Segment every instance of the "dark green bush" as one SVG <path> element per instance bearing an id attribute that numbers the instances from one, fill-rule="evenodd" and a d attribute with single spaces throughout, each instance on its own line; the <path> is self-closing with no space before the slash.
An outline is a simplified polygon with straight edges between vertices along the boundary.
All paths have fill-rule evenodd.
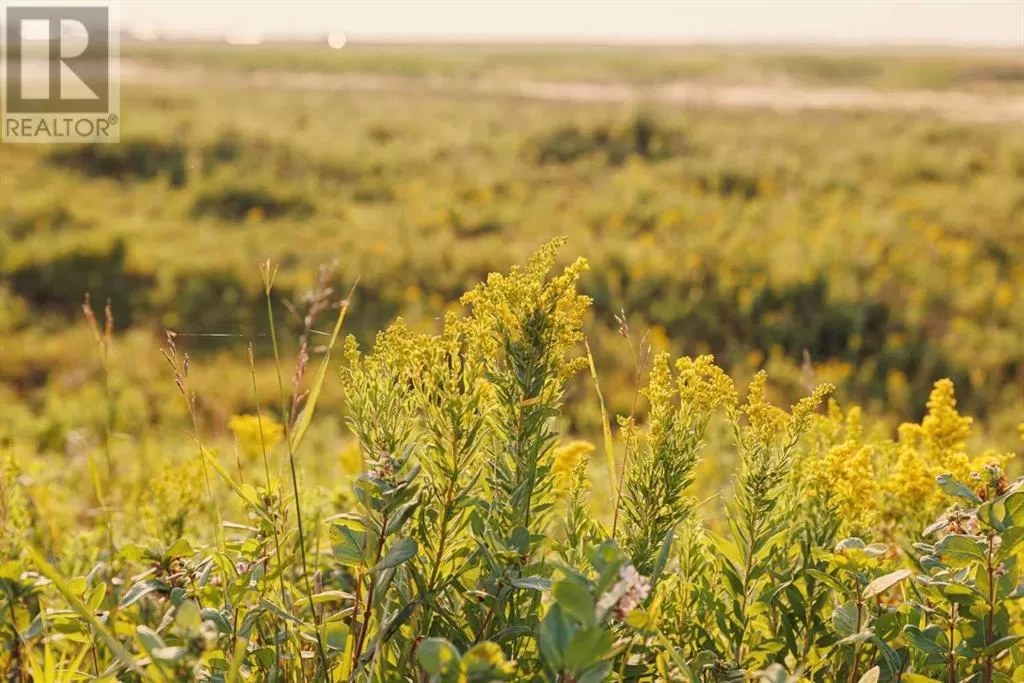
<path id="1" fill-rule="evenodd" d="M 187 147 L 184 143 L 145 139 L 137 139 L 123 142 L 117 145 L 83 145 L 55 151 L 47 158 L 52 165 L 75 169 L 86 176 L 111 178 L 126 182 L 133 180 L 150 180 L 164 176 L 176 187 L 183 186 L 187 179 Z"/>
<path id="2" fill-rule="evenodd" d="M 307 218 L 315 214 L 315 205 L 304 197 L 293 195 L 283 195 L 263 186 L 230 186 L 225 188 L 200 194 L 194 203 L 192 213 L 193 217 L 214 217 L 231 221 L 242 221 L 248 218 L 266 219 L 271 220 L 284 217 Z"/>
<path id="3" fill-rule="evenodd" d="M 150 308 L 150 296 L 156 280 L 151 274 L 135 272 L 127 262 L 127 249 L 123 240 L 117 240 L 105 251 L 84 251 L 60 255 L 45 261 L 23 265 L 15 270 L 10 277 L 13 291 L 38 310 L 76 316 L 81 315 L 81 306 L 87 293 L 96 301 L 110 300 L 115 321 L 121 326 L 130 326 L 135 318 Z"/>

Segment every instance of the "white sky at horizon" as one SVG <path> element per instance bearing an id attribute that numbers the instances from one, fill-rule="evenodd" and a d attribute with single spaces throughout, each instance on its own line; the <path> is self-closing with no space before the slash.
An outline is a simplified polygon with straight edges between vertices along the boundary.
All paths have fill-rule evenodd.
<path id="1" fill-rule="evenodd" d="M 291 2 L 264 0 L 121 0 L 120 11 L 124 28 L 169 37 L 313 37 L 341 31 L 351 40 L 468 41 L 639 43 L 796 43 L 864 45 L 943 45 L 1024 48 L 1024 0 L 802 0 L 586 0 L 295 0 Z"/>

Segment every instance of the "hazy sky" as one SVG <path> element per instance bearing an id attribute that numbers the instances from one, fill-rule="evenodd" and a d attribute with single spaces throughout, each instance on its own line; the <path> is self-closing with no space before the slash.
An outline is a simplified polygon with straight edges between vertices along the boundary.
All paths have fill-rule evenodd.
<path id="1" fill-rule="evenodd" d="M 909 1 L 905 0 L 816 0 L 794 1 L 743 0 L 442 0 L 343 0 L 339 1 L 199 0 L 123 0 L 120 8 L 124 26 L 169 34 L 213 36 L 254 34 L 264 36 L 320 35 L 341 30 L 349 39 L 466 40 L 568 40 L 594 42 L 798 42 L 868 44 L 987 45 L 1024 48 L 1024 0 Z"/>

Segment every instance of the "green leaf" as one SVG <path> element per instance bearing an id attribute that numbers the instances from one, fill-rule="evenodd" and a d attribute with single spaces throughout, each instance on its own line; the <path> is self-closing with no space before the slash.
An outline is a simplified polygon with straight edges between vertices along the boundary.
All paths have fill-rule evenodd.
<path id="1" fill-rule="evenodd" d="M 867 546 L 865 542 L 861 539 L 856 537 L 852 537 L 840 540 L 835 547 L 834 553 L 841 553 L 852 550 L 864 550 Z"/>
<path id="2" fill-rule="evenodd" d="M 203 621 L 210 621 L 214 623 L 219 631 L 223 634 L 231 634 L 230 612 L 218 610 L 213 608 L 202 608 L 201 613 Z"/>
<path id="3" fill-rule="evenodd" d="M 303 622 L 280 606 L 268 599 L 264 599 L 259 602 L 259 606 L 274 613 L 281 618 L 301 626 Z"/>
<path id="4" fill-rule="evenodd" d="M 178 627 L 187 632 L 192 633 L 196 633 L 200 630 L 202 623 L 202 615 L 200 609 L 194 600 L 185 600 L 178 606 L 175 616 L 175 622 Z"/>
<path id="5" fill-rule="evenodd" d="M 516 588 L 527 590 L 542 591 L 546 591 L 551 589 L 552 584 L 550 580 L 539 576 L 530 576 L 517 578 L 510 581 L 510 585 Z"/>
<path id="6" fill-rule="evenodd" d="M 933 630 L 923 631 L 915 625 L 908 625 L 903 628 L 903 633 L 910 645 L 919 650 L 928 654 L 943 656 L 946 654 L 946 648 L 942 643 L 938 642 L 938 632 Z"/>
<path id="7" fill-rule="evenodd" d="M 165 643 L 161 636 L 150 628 L 143 625 L 138 625 L 135 630 L 138 641 L 148 653 L 155 649 L 166 647 Z"/>
<path id="8" fill-rule="evenodd" d="M 312 595 L 312 605 L 317 606 L 337 602 L 355 602 L 355 596 L 344 591 L 336 590 L 331 590 Z M 310 604 L 310 598 L 304 596 L 297 599 L 295 603 L 308 607 Z"/>
<path id="9" fill-rule="evenodd" d="M 586 629 L 595 625 L 595 603 L 589 592 L 577 582 L 566 579 L 555 584 L 552 590 L 552 595 L 565 612 L 575 617 Z"/>
<path id="10" fill-rule="evenodd" d="M 386 554 L 374 568 L 373 571 L 377 572 L 386 569 L 396 567 L 405 562 L 417 554 L 418 550 L 418 544 L 412 537 L 405 537 L 390 546 Z"/>
<path id="11" fill-rule="evenodd" d="M 333 552 L 336 560 L 344 566 L 353 567 L 360 566 L 363 562 L 366 549 L 369 545 L 369 534 L 365 531 L 343 524 L 333 524 L 332 531 L 337 539 L 333 546 Z"/>
<path id="12" fill-rule="evenodd" d="M 578 683 L 602 683 L 608 680 L 612 664 L 611 662 L 601 662 L 584 672 L 578 679 Z"/>
<path id="13" fill-rule="evenodd" d="M 842 637 L 850 636 L 857 632 L 857 605 L 853 602 L 848 602 L 841 605 L 835 609 L 832 615 L 832 624 L 837 633 Z"/>
<path id="14" fill-rule="evenodd" d="M 666 535 L 662 543 L 658 558 L 657 558 L 650 577 L 651 589 L 653 591 L 669 559 L 675 534 L 675 527 L 673 527 Z"/>
<path id="15" fill-rule="evenodd" d="M 119 608 L 124 609 L 134 604 L 150 593 L 157 592 L 168 592 L 169 586 L 161 581 L 152 579 L 135 584 L 127 591 L 119 604 Z"/>
<path id="16" fill-rule="evenodd" d="M 985 563 L 987 558 L 984 546 L 974 538 L 962 535 L 950 534 L 941 539 L 935 546 L 935 552 L 945 562 L 954 566 L 962 566 L 975 562 Z"/>
<path id="17" fill-rule="evenodd" d="M 538 636 L 538 643 L 542 655 L 552 669 L 558 670 L 563 667 L 565 652 L 571 639 L 572 629 L 560 603 L 556 602 L 549 609 L 541 623 Z"/>
<path id="18" fill-rule="evenodd" d="M 743 566 L 743 562 L 741 554 L 735 544 L 728 539 L 713 532 L 709 531 L 708 535 L 712 540 L 716 550 L 735 567 L 738 572 Z"/>
<path id="19" fill-rule="evenodd" d="M 995 657 L 1011 647 L 1018 642 L 1024 639 L 1024 635 L 1011 635 L 1000 638 L 984 648 L 982 654 L 987 657 Z"/>
<path id="20" fill-rule="evenodd" d="M 591 628 L 580 631 L 574 636 L 565 653 L 565 667 L 569 672 L 579 673 L 590 667 L 604 658 L 610 649 L 613 641 L 611 632 L 605 628 Z"/>
<path id="21" fill-rule="evenodd" d="M 880 676 L 880 668 L 876 666 L 870 669 L 861 676 L 858 683 L 878 683 Z"/>
<path id="22" fill-rule="evenodd" d="M 1001 534 L 1001 544 L 996 554 L 996 561 L 1000 562 L 1015 555 L 1024 545 L 1024 526 L 1014 526 Z"/>
<path id="23" fill-rule="evenodd" d="M 195 552 L 187 539 L 181 538 L 176 541 L 165 551 L 164 555 L 167 557 L 172 557 L 179 556 L 188 557 L 194 555 Z"/>
<path id="24" fill-rule="evenodd" d="M 1013 524 L 1024 524 L 1024 491 L 1015 491 L 1005 495 L 1003 501 L 1005 512 L 1004 520 L 1008 521 L 1012 520 Z"/>
<path id="25" fill-rule="evenodd" d="M 909 577 L 913 573 L 909 570 L 905 569 L 901 569 L 877 578 L 876 578 L 869 583 L 864 590 L 863 595 L 863 599 L 869 599 L 884 592 Z"/>
<path id="26" fill-rule="evenodd" d="M 442 676 L 460 671 L 460 655 L 454 646 L 447 639 L 434 637 L 423 640 L 419 645 L 417 651 L 417 658 L 424 670 L 433 676 Z"/>
<path id="27" fill-rule="evenodd" d="M 983 502 L 969 487 L 957 480 L 950 474 L 946 473 L 938 476 L 936 480 L 939 485 L 947 494 L 967 500 L 975 505 L 979 505 Z"/>
<path id="28" fill-rule="evenodd" d="M 943 683 L 936 679 L 920 674 L 914 673 L 904 673 L 902 679 L 906 683 Z"/>
<path id="29" fill-rule="evenodd" d="M 290 451 L 294 453 L 298 448 L 302 441 L 311 422 L 327 373 L 330 363 L 331 353 L 335 345 L 349 306 L 347 298 L 341 308 L 312 386 L 310 390 L 304 406 L 291 432 Z"/>
<path id="30" fill-rule="evenodd" d="M 150 655 L 156 660 L 171 663 L 175 663 L 183 659 L 187 653 L 187 649 L 180 646 L 167 646 L 155 648 L 150 651 Z"/>

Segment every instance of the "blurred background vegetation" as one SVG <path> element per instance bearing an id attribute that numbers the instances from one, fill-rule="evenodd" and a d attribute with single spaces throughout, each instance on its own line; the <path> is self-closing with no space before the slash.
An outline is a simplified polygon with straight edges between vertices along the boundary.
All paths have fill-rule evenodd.
<path id="1" fill-rule="evenodd" d="M 963 411 L 982 418 L 978 436 L 992 446 L 1013 448 L 1024 407 L 1024 152 L 1019 103 L 1024 74 L 1019 54 L 1005 51 L 721 48 L 323 47 L 291 44 L 233 47 L 202 43 L 125 44 L 121 145 L 4 145 L 0 159 L 0 444 L 18 439 L 42 450 L 62 450 L 102 432 L 107 415 L 99 362 L 80 308 L 86 292 L 111 304 L 117 333 L 110 379 L 118 432 L 155 435 L 184 425 L 184 409 L 159 350 L 166 328 L 179 332 L 178 347 L 190 352 L 201 414 L 209 429 L 222 433 L 231 415 L 253 410 L 246 347 L 253 340 L 262 395 L 276 392 L 259 264 L 270 256 L 279 266 L 280 323 L 302 329 L 284 303 L 300 306 L 322 263 L 338 262 L 333 285 L 341 296 L 359 281 L 346 329 L 367 342 L 396 315 L 426 330 L 479 279 L 524 259 L 555 234 L 570 237 L 564 260 L 582 255 L 592 263 L 582 289 L 595 300 L 588 332 L 611 412 L 628 412 L 633 375 L 628 344 L 616 332 L 623 311 L 636 338 L 646 331 L 654 348 L 685 355 L 711 351 L 741 381 L 767 366 L 777 401 L 801 395 L 812 382 L 833 381 L 841 401 L 857 401 L 888 424 L 920 417 L 934 379 L 953 377 Z M 570 395 L 571 433 L 597 434 L 600 416 L 590 378 L 579 377 Z M 321 414 L 340 419 L 339 387 L 328 381 Z"/>

